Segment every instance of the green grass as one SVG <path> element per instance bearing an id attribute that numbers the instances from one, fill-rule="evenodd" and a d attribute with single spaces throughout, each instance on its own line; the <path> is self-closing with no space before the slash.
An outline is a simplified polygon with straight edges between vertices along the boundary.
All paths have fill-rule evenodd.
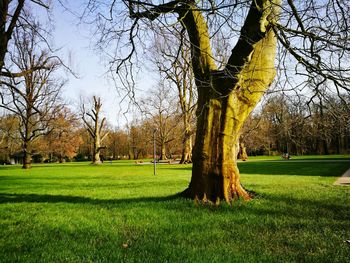
<path id="1" fill-rule="evenodd" d="M 153 165 L 136 165 L 132 162 L 120 161 L 100 166 L 91 166 L 86 163 L 75 163 L 44 165 L 34 165 L 30 171 L 23 170 L 18 166 L 0 166 L 0 262 L 350 262 L 350 245 L 343 241 L 350 239 L 350 188 L 346 186 L 332 186 L 337 177 L 350 167 L 350 160 L 341 162 L 327 159 L 323 162 L 298 162 L 293 159 L 287 162 L 251 161 L 239 164 L 244 186 L 258 193 L 257 198 L 250 202 L 237 202 L 230 206 L 224 204 L 217 207 L 196 205 L 193 201 L 173 197 L 188 185 L 192 168 L 188 165 L 157 165 L 157 176 L 153 176 Z"/>

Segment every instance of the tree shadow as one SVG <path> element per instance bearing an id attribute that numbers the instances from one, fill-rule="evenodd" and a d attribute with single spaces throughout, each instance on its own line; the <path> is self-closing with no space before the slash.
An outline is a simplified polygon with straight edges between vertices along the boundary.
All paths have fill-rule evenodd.
<path id="1" fill-rule="evenodd" d="M 349 162 L 319 162 L 315 163 L 311 162 L 310 163 L 306 162 L 301 163 L 299 162 L 269 162 L 253 162 L 239 163 L 238 165 L 239 169 L 242 174 L 249 174 L 284 175 L 306 176 L 310 176 L 333 177 L 340 176 L 349 168 L 350 164 Z"/>
<path id="2" fill-rule="evenodd" d="M 180 214 L 187 213 L 191 213 L 195 216 L 200 217 L 207 213 L 228 216 L 234 221 L 241 220 L 243 215 L 246 218 L 261 218 L 261 222 L 268 220 L 267 222 L 279 220 L 285 224 L 290 225 L 307 220 L 311 222 L 317 222 L 322 221 L 321 225 L 325 225 L 330 224 L 330 227 L 342 227 L 344 223 L 350 220 L 350 216 L 348 212 L 350 208 L 347 203 L 339 204 L 325 200 L 317 200 L 305 198 L 296 198 L 288 196 L 282 194 L 261 196 L 254 201 L 246 202 L 236 201 L 229 205 L 223 203 L 219 206 L 204 204 L 199 204 L 191 200 L 183 198 L 178 194 L 166 196 L 111 199 L 97 199 L 81 196 L 26 194 L 10 194 L 2 193 L 0 196 L 0 204 L 17 204 L 21 203 L 56 204 L 61 203 L 103 207 L 109 209 L 127 209 L 132 208 L 149 209 L 154 209 L 162 213 L 163 210 L 175 211 Z"/>
<path id="3" fill-rule="evenodd" d="M 253 174 L 276 175 L 287 175 L 306 176 L 310 176 L 333 177 L 340 176 L 350 167 L 350 162 L 301 162 L 297 162 L 289 161 L 291 162 L 269 161 L 265 162 L 263 161 L 255 162 L 251 162 L 241 162 L 237 164 L 241 174 Z M 168 169 L 186 171 L 191 171 L 193 167 L 173 167 Z"/>
<path id="4" fill-rule="evenodd" d="M 259 199 L 265 200 L 272 205 L 261 207 L 254 207 L 254 213 L 259 215 L 270 214 L 274 214 L 277 216 L 286 216 L 295 218 L 300 219 L 314 219 L 320 220 L 323 218 L 331 219 L 341 221 L 350 221 L 350 215 L 348 212 L 350 208 L 349 203 L 330 202 L 329 199 L 313 199 L 310 195 L 310 198 L 297 198 L 281 194 L 275 194 L 273 195 L 264 195 Z"/>
<path id="5" fill-rule="evenodd" d="M 44 195 L 36 194 L 18 194 L 0 193 L 0 204 L 9 203 L 64 203 L 81 204 L 104 205 L 108 205 L 112 204 L 116 205 L 121 204 L 134 204 L 148 202 L 162 202 L 169 201 L 181 198 L 179 194 L 169 195 L 171 196 L 151 197 L 125 198 L 123 199 L 96 199 L 88 197 L 80 196 L 55 195 L 43 194 Z"/>

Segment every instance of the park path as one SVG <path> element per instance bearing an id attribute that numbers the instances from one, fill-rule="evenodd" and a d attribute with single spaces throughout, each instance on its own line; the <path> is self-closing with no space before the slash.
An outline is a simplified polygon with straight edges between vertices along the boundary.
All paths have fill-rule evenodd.
<path id="1" fill-rule="evenodd" d="M 335 181 L 333 185 L 342 186 L 350 186 L 350 169 L 348 169 L 342 176 Z"/>

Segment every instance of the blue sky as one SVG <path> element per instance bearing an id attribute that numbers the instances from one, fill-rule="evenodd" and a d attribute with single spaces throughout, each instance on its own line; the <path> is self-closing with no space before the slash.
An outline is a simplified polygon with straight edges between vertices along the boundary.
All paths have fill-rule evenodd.
<path id="1" fill-rule="evenodd" d="M 100 56 L 93 51 L 93 43 L 89 29 L 87 24 L 78 25 L 78 20 L 58 4 L 53 7 L 53 21 L 55 29 L 53 34 L 55 46 L 61 48 L 61 54 L 66 62 L 70 56 L 72 58 L 70 63 L 73 70 L 78 73 L 79 78 L 69 75 L 67 76 L 69 80 L 67 84 L 64 88 L 64 96 L 70 104 L 78 104 L 80 96 L 89 97 L 96 95 L 100 96 L 103 103 L 103 112 L 112 126 L 121 127 L 126 124 L 126 120 L 120 112 L 119 102 L 120 98 L 113 83 L 108 80 L 106 73 L 107 69 L 103 65 Z"/>

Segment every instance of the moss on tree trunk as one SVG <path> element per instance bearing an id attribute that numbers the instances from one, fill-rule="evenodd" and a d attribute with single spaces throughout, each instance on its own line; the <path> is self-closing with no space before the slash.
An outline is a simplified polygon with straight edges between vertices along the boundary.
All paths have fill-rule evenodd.
<path id="1" fill-rule="evenodd" d="M 237 165 L 237 157 L 239 149 L 239 140 L 241 129 L 248 116 L 272 82 L 275 75 L 274 63 L 276 48 L 276 40 L 273 30 L 267 27 L 267 17 L 276 15 L 270 1 L 253 2 L 242 30 L 242 34 L 235 47 L 224 71 L 218 71 L 213 61 L 208 39 L 207 28 L 203 18 L 196 10 L 185 15 L 183 22 L 187 29 L 193 46 L 192 53 L 192 63 L 198 91 L 197 120 L 197 128 L 196 139 L 192 158 L 193 162 L 192 177 L 188 188 L 183 192 L 184 196 L 200 200 L 204 202 L 208 201 L 217 203 L 223 200 L 230 202 L 234 199 L 241 198 L 248 200 L 252 198 L 242 186 L 240 180 L 240 175 Z"/>

